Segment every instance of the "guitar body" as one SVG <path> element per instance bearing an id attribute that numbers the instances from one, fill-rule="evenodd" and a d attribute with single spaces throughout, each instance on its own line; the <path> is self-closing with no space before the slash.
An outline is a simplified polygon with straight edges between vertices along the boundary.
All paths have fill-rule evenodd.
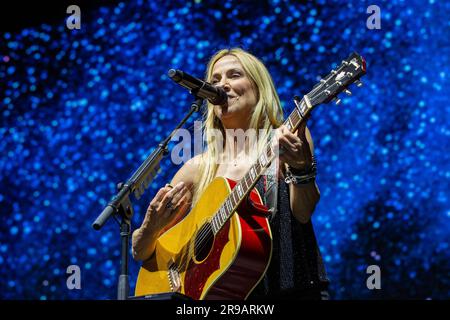
<path id="1" fill-rule="evenodd" d="M 217 212 L 236 184 L 233 180 L 220 177 L 213 180 L 191 211 L 185 218 L 161 235 L 157 241 L 154 255 L 142 265 L 137 279 L 135 296 L 171 292 L 178 292 L 197 300 L 225 300 L 229 299 L 242 300 L 248 296 L 264 276 L 270 261 L 272 252 L 272 236 L 267 217 L 268 213 L 267 208 L 263 205 L 261 197 L 255 189 L 250 192 L 247 200 L 243 200 L 235 212 L 215 235 L 211 230 L 209 222 L 212 216 Z"/>
<path id="2" fill-rule="evenodd" d="M 157 241 L 154 255 L 143 264 L 138 276 L 135 293 L 136 296 L 175 292 L 180 293 L 195 299 L 232 299 L 241 300 L 247 298 L 266 272 L 272 253 L 272 237 L 267 217 L 268 212 L 256 190 L 252 188 L 277 155 L 272 148 L 273 138 L 265 146 L 258 158 L 238 184 L 235 192 L 236 182 L 225 178 L 215 178 L 208 187 L 190 213 L 174 226 L 163 233 Z M 301 99 L 297 96 L 293 99 L 296 106 L 284 124 L 292 133 L 305 121 L 312 110 L 320 104 L 329 102 L 345 90 L 346 94 L 352 94 L 347 88 L 353 83 L 361 86 L 360 78 L 366 74 L 366 63 L 363 57 L 354 52 L 336 68 L 313 87 L 311 91 Z"/>

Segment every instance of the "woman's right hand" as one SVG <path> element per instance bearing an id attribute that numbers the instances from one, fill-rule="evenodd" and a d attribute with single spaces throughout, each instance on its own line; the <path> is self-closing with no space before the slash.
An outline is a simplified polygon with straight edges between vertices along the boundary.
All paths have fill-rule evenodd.
<path id="1" fill-rule="evenodd" d="M 168 184 L 159 190 L 148 206 L 142 227 L 152 230 L 152 234 L 158 235 L 168 226 L 175 222 L 179 215 L 184 212 L 189 201 L 190 193 L 184 182 L 181 181 L 173 187 Z"/>

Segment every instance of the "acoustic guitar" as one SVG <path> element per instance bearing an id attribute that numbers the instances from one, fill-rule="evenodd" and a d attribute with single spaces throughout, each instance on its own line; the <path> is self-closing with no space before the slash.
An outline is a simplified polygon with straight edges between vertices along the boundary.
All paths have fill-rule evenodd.
<path id="1" fill-rule="evenodd" d="M 242 179 L 237 181 L 222 177 L 215 178 L 206 189 L 190 212 L 177 224 L 163 233 L 158 239 L 153 256 L 143 263 L 138 275 L 135 292 L 136 296 L 173 292 L 185 295 L 193 299 L 240 300 L 246 299 L 263 277 L 268 267 L 272 252 L 272 237 L 268 219 L 270 213 L 264 205 L 260 195 L 254 187 L 257 181 L 275 158 L 272 141 L 268 141 L 261 154 Z M 295 108 L 284 124 L 293 133 L 316 106 L 329 102 L 334 99 L 339 103 L 337 95 L 343 91 L 349 94 L 348 86 L 353 83 L 361 86 L 360 78 L 366 73 L 366 62 L 358 53 L 353 53 L 325 78 L 320 80 L 304 98 L 294 97 Z"/>

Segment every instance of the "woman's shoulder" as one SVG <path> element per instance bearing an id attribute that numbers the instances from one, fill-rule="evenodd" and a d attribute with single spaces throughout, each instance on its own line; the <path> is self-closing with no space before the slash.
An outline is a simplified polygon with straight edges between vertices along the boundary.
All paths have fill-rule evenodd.
<path id="1" fill-rule="evenodd" d="M 182 167 L 179 169 L 172 180 L 172 184 L 174 185 L 181 181 L 182 181 L 189 184 L 196 184 L 197 181 L 203 154 L 200 154 L 193 157 L 184 163 Z"/>
<path id="2" fill-rule="evenodd" d="M 205 153 L 201 153 L 201 154 L 196 155 L 188 160 L 183 166 L 184 168 L 185 166 L 185 170 L 196 171 L 198 171 L 202 162 L 204 158 Z"/>

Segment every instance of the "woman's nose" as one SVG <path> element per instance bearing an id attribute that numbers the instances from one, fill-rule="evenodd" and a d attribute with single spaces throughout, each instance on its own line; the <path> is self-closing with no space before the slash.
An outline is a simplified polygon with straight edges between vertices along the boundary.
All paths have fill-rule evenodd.
<path id="1" fill-rule="evenodd" d="M 232 90 L 231 89 L 231 88 L 229 84 L 228 80 L 221 80 L 218 84 L 218 86 L 225 90 L 226 91 Z"/>

